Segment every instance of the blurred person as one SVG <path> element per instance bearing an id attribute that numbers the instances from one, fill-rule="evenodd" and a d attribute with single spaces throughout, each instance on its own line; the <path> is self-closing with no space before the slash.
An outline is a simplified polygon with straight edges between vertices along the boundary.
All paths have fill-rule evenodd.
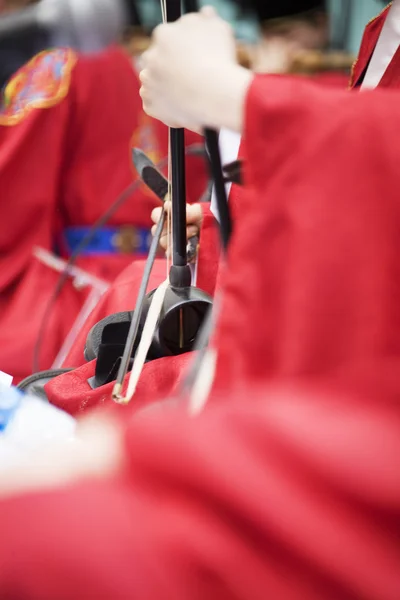
<path id="1" fill-rule="evenodd" d="M 60 275 L 57 270 L 33 254 L 37 246 L 66 260 L 75 251 L 92 225 L 111 205 L 136 176 L 130 159 L 133 146 L 144 148 L 157 163 L 168 154 L 168 129 L 144 114 L 141 105 L 136 61 L 123 46 L 116 45 L 96 55 L 80 55 L 68 47 L 44 51 L 35 56 L 12 77 L 4 89 L 0 114 L 0 168 L 2 231 L 0 238 L 0 370 L 10 373 L 17 382 L 32 372 L 33 355 L 43 320 L 47 321 L 39 361 L 41 367 L 50 367 L 87 298 L 88 286 L 81 289 L 79 282 L 69 281 L 48 314 L 49 303 Z M 87 273 L 108 285 L 133 259 L 145 256 L 150 238 L 150 212 L 159 201 L 142 186 L 111 218 L 84 250 L 77 264 Z M 206 186 L 207 176 L 203 157 L 190 157 L 189 162 L 189 192 L 196 201 Z M 187 144 L 202 141 L 194 134 L 189 134 Z"/>
<path id="2" fill-rule="evenodd" d="M 363 95 L 321 88 L 307 81 L 254 75 L 236 65 L 232 30 L 211 11 L 159 28 L 151 53 L 145 59 L 142 93 L 146 110 L 171 125 L 224 127 L 246 136 L 246 173 L 244 191 L 224 277 L 223 309 L 212 346 L 218 357 L 215 389 L 200 414 L 194 414 L 185 403 L 147 405 L 140 393 L 131 406 L 81 420 L 76 446 L 50 447 L 0 478 L 0 528 L 0 588 L 9 600 L 67 600 L 74 598 L 183 598 L 311 600 L 396 600 L 400 593 L 399 523 L 400 483 L 397 466 L 400 440 L 399 387 L 400 337 L 398 264 L 400 209 L 397 191 L 397 132 L 399 91 L 378 90 Z M 78 369 L 66 389 L 72 402 L 86 375 Z M 157 363 L 146 365 L 157 378 Z M 101 390 L 104 403 L 110 388 Z M 86 403 L 93 401 L 87 386 Z"/>

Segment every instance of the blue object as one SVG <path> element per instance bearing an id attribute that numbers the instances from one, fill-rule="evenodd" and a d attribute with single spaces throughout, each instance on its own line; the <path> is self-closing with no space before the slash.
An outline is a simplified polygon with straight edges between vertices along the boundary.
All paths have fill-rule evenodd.
<path id="1" fill-rule="evenodd" d="M 152 240 L 151 230 L 146 228 L 127 226 L 119 227 L 104 227 L 96 231 L 92 239 L 82 252 L 81 256 L 108 254 L 129 254 L 133 256 L 141 256 L 147 254 Z M 70 227 L 64 230 L 64 238 L 67 246 L 67 250 L 71 255 L 91 231 L 91 227 L 76 226 L 78 227 Z"/>
<path id="2" fill-rule="evenodd" d="M 2 386 L 0 383 L 0 432 L 4 431 L 14 416 L 20 405 L 23 395 L 17 388 Z"/>

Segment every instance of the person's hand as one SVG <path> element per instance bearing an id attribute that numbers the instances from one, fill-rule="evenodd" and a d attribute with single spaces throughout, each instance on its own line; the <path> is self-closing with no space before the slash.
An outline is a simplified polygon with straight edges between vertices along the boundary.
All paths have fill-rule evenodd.
<path id="1" fill-rule="evenodd" d="M 117 474 L 125 465 L 123 441 L 123 432 L 118 422 L 114 421 L 109 415 L 100 415 L 95 414 L 84 418 L 79 422 L 76 433 L 76 438 L 72 441 L 53 441 L 44 444 L 18 458 L 17 462 L 9 467 L 5 465 L 0 465 L 0 499 L 10 496 L 20 495 L 41 490 L 51 489 L 75 483 L 84 479 L 101 479 Z"/>
<path id="2" fill-rule="evenodd" d="M 171 127 L 184 127 L 194 130 L 198 130 L 205 126 L 219 127 L 218 118 L 228 112 L 226 103 L 231 91 L 230 84 L 234 82 L 237 71 L 242 72 L 242 68 L 237 65 L 235 39 L 231 26 L 220 18 L 211 7 L 206 7 L 199 13 L 186 15 L 174 23 L 161 25 L 154 30 L 152 46 L 142 57 L 143 69 L 139 77 L 142 83 L 141 92 L 144 109 L 149 115 L 162 121 Z M 247 82 L 250 75 L 246 74 Z"/>
<path id="3" fill-rule="evenodd" d="M 197 203 L 195 204 L 186 204 L 186 226 L 187 224 L 186 232 L 188 240 L 193 237 L 198 236 L 200 231 L 203 219 L 202 204 Z M 167 256 L 170 256 L 171 250 L 168 245 L 171 241 L 168 235 L 168 226 L 166 222 L 164 227 L 160 241 L 161 247 L 166 250 Z M 154 235 L 157 225 L 161 217 L 162 209 L 161 207 L 157 207 L 152 211 L 151 218 L 155 224 L 152 228 L 152 234 Z M 164 205 L 168 214 L 170 214 L 172 206 L 171 202 L 167 201 Z"/>

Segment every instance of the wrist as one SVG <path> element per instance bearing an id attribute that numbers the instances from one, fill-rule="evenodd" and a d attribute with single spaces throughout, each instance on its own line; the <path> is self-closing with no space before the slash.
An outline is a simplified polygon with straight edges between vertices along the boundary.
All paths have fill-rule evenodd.
<path id="1" fill-rule="evenodd" d="M 214 77 L 207 91 L 207 97 L 204 106 L 207 112 L 204 116 L 204 122 L 207 127 L 218 129 L 224 128 L 242 134 L 245 117 L 245 109 L 247 94 L 255 75 L 247 69 L 236 64 L 232 68 L 225 70 L 223 76 Z"/>

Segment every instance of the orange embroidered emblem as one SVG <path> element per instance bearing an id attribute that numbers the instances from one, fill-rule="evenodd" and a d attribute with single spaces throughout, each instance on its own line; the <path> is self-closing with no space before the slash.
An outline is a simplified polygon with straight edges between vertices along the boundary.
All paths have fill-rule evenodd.
<path id="1" fill-rule="evenodd" d="M 3 90 L 0 111 L 0 125 L 7 126 L 16 125 L 35 109 L 49 108 L 58 104 L 65 98 L 70 88 L 71 74 L 77 60 L 77 54 L 69 49 L 61 48 L 42 52 L 34 57 L 13 76 Z"/>

